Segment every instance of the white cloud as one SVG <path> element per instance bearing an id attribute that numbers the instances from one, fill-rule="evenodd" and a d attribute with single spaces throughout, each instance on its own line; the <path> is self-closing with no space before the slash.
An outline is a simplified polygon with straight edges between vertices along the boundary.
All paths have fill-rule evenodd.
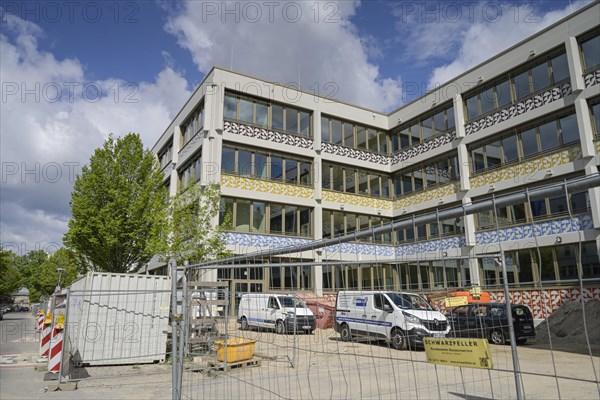
<path id="1" fill-rule="evenodd" d="M 350 20 L 360 5 L 358 1 L 322 2 L 214 2 L 188 1 L 167 20 L 166 29 L 177 37 L 179 44 L 190 51 L 194 61 L 200 71 L 206 73 L 213 66 L 231 67 L 235 70 L 282 83 L 300 83 L 305 90 L 314 91 L 315 83 L 324 94 L 327 82 L 334 82 L 340 88 L 334 96 L 346 101 L 380 110 L 387 110 L 399 105 L 401 96 L 401 83 L 398 77 L 382 77 L 377 65 L 369 61 L 369 55 L 377 54 L 377 46 L 370 37 L 361 37 Z"/>
<path id="2" fill-rule="evenodd" d="M 190 94 L 186 80 L 170 66 L 165 67 L 152 82 L 129 83 L 115 78 L 99 81 L 89 81 L 79 60 L 70 58 L 59 60 L 52 53 L 39 49 L 38 40 L 44 34 L 39 26 L 6 14 L 6 35 L 0 35 L 0 75 L 2 79 L 2 102 L 0 112 L 0 157 L 2 161 L 2 190 L 0 202 L 0 242 L 26 251 L 44 247 L 44 243 L 61 243 L 70 212 L 69 203 L 74 173 L 78 173 L 96 147 L 101 146 L 107 136 L 113 132 L 117 137 L 132 131 L 140 133 L 146 147 L 152 146 Z"/>
<path id="3" fill-rule="evenodd" d="M 589 0 L 568 3 L 561 9 L 543 12 L 540 8 L 540 3 L 521 3 L 475 2 L 462 4 L 456 3 L 411 3 L 418 8 L 404 4 L 396 8 L 394 13 L 398 20 L 396 26 L 399 32 L 400 41 L 405 49 L 405 56 L 425 65 L 437 65 L 431 73 L 428 84 L 429 88 L 445 83 L 458 75 L 552 24 L 590 2 Z M 429 7 L 429 13 L 425 12 L 425 7 Z"/>

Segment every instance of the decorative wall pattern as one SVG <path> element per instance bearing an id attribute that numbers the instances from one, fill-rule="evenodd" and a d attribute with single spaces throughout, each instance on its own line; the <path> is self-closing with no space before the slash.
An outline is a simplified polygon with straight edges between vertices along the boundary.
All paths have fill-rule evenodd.
<path id="1" fill-rule="evenodd" d="M 227 245 L 249 247 L 274 249 L 305 244 L 312 240 L 308 239 L 281 236 L 261 235 L 255 234 L 230 232 L 225 234 L 226 236 L 226 241 Z"/>
<path id="2" fill-rule="evenodd" d="M 462 236 L 454 236 L 426 242 L 420 242 L 396 246 L 396 257 L 399 257 L 443 250 L 462 247 L 466 245 L 465 237 L 461 235 Z"/>
<path id="3" fill-rule="evenodd" d="M 563 218 L 554 220 L 537 222 L 532 225 L 530 224 L 504 228 L 497 230 L 493 230 L 482 232 L 476 232 L 475 237 L 477 245 L 493 244 L 499 242 L 527 239 L 535 237 L 560 234 L 584 230 L 593 229 L 593 219 L 591 214 L 584 214 L 573 217 L 573 219 L 569 218 Z"/>
<path id="4" fill-rule="evenodd" d="M 436 137 L 423 143 L 414 146 L 404 151 L 398 153 L 391 157 L 391 165 L 393 166 L 400 162 L 405 161 L 418 155 L 423 154 L 439 147 L 445 144 L 450 143 L 456 138 L 456 131 L 451 131 Z"/>
<path id="5" fill-rule="evenodd" d="M 312 198 L 314 195 L 314 189 L 309 187 L 281 183 L 238 176 L 225 174 L 221 174 L 221 185 L 225 187 L 236 189 L 240 189 L 260 192 L 302 198 Z"/>
<path id="6" fill-rule="evenodd" d="M 600 154 L 600 139 L 596 139 L 595 142 L 595 148 L 596 154 Z"/>
<path id="7" fill-rule="evenodd" d="M 179 153 L 179 158 L 180 160 L 184 160 L 199 144 L 202 141 L 203 137 L 203 131 L 200 131 L 183 147 Z"/>
<path id="8" fill-rule="evenodd" d="M 404 208 L 427 201 L 438 199 L 454 194 L 458 192 L 460 188 L 460 181 L 456 181 L 445 185 L 437 187 L 433 189 L 423 191 L 406 197 L 400 198 L 394 201 L 394 209 L 399 209 Z"/>
<path id="9" fill-rule="evenodd" d="M 322 200 L 325 201 L 336 202 L 341 204 L 359 206 L 368 207 L 376 209 L 388 210 L 392 210 L 392 206 L 393 202 L 390 200 L 378 199 L 365 196 L 361 196 L 331 191 L 323 190 L 322 196 Z"/>
<path id="10" fill-rule="evenodd" d="M 349 242 L 336 245 L 330 246 L 323 249 L 323 258 L 330 259 L 335 256 L 335 253 L 339 254 L 340 253 L 344 254 L 378 256 L 389 257 L 394 257 L 394 246 L 386 245 L 388 246 L 363 243 L 353 243 Z"/>
<path id="11" fill-rule="evenodd" d="M 516 104 L 512 105 L 492 114 L 469 123 L 465 125 L 465 131 L 467 135 L 477 132 L 485 128 L 490 127 L 499 123 L 507 120 L 558 100 L 572 93 L 570 83 L 564 83 Z"/>
<path id="12" fill-rule="evenodd" d="M 600 83 L 600 70 L 596 70 L 596 71 L 584 75 L 584 80 L 585 86 L 586 88 L 592 86 L 596 85 Z"/>
<path id="13" fill-rule="evenodd" d="M 527 175 L 542 171 L 546 171 L 550 168 L 572 162 L 581 158 L 582 156 L 580 144 L 566 149 L 563 149 L 555 153 L 541 156 L 530 161 L 523 162 L 518 164 L 495 170 L 491 172 L 475 176 L 470 178 L 471 188 L 477 188 L 489 184 L 495 183 L 500 181 L 514 179 L 516 184 L 519 182 L 524 183 L 527 179 Z"/>
<path id="14" fill-rule="evenodd" d="M 307 149 L 312 149 L 313 145 L 313 141 L 312 139 L 270 130 L 264 128 L 260 128 L 229 121 L 224 121 L 224 130 L 227 132 L 244 136 L 292 146 Z"/>
<path id="15" fill-rule="evenodd" d="M 600 300 L 600 288 L 583 288 L 583 292 L 578 288 L 566 288 L 562 289 L 553 289 L 543 290 L 535 289 L 510 291 L 511 302 L 528 306 L 532 311 L 534 319 L 545 319 L 552 313 L 565 303 L 571 301 L 581 302 L 581 300 L 587 302 L 593 299 Z M 490 297 L 492 302 L 505 302 L 505 296 L 503 291 L 490 291 Z"/>
<path id="16" fill-rule="evenodd" d="M 366 161 L 378 164 L 384 165 L 388 165 L 390 160 L 389 156 L 371 152 L 366 151 L 323 142 L 321 146 L 323 152 L 340 156 L 348 157 L 354 159 L 362 161 Z"/>

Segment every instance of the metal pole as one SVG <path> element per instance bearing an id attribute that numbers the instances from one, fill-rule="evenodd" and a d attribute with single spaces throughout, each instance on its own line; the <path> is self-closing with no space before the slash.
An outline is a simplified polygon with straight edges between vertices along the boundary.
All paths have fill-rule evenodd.
<path id="1" fill-rule="evenodd" d="M 517 399 L 520 400 L 524 399 L 522 390 L 520 366 L 516 344 L 516 340 L 512 315 L 507 273 L 504 254 L 504 252 L 501 248 L 501 259 L 502 273 L 504 285 L 504 289 L 507 315 L 512 356 L 513 365 L 516 388 Z"/>
<path id="2" fill-rule="evenodd" d="M 178 388 L 181 394 L 182 385 L 182 381 L 184 366 L 186 349 L 187 344 L 186 340 L 188 328 L 188 297 L 187 278 L 185 272 L 182 275 L 182 309 L 183 319 L 180 324 L 180 334 L 179 347 L 178 370 Z"/>
<path id="3" fill-rule="evenodd" d="M 172 339 L 172 349 L 171 353 L 172 359 L 172 400 L 181 400 L 180 391 L 178 385 L 179 381 L 178 377 L 177 358 L 177 320 L 177 270 L 174 262 L 171 266 L 172 289 L 171 287 L 172 294 L 171 303 L 171 317 Z"/>

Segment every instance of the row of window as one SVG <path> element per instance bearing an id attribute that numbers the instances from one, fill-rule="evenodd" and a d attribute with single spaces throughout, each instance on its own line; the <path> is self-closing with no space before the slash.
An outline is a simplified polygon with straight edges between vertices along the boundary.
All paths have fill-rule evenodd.
<path id="1" fill-rule="evenodd" d="M 272 290 L 309 290 L 313 288 L 313 268 L 310 266 L 278 266 L 277 263 L 282 262 L 288 263 L 301 260 L 290 258 L 271 258 L 256 260 L 253 262 L 270 263 L 275 266 L 265 268 L 253 267 L 222 268 L 218 269 L 218 280 L 237 280 L 235 290 L 238 293 L 251 292 L 263 292 L 263 287 L 267 287 Z M 239 299 L 240 298 L 236 298 L 236 303 Z"/>
<path id="2" fill-rule="evenodd" d="M 309 137 L 311 136 L 311 113 L 288 105 L 281 105 L 267 102 L 244 96 L 226 93 L 224 104 L 224 118 L 226 119 L 244 122 L 267 128 Z"/>
<path id="3" fill-rule="evenodd" d="M 561 195 L 530 201 L 530 207 L 526 207 L 526 203 L 503 207 L 498 207 L 495 214 L 493 210 L 488 210 L 477 213 L 475 219 L 478 229 L 482 230 L 485 229 L 496 228 L 496 214 L 498 218 L 498 226 L 502 227 L 530 222 L 533 220 L 568 215 L 569 209 L 565 195 Z M 575 214 L 590 210 L 590 201 L 587 191 L 569 194 L 571 205 L 570 211 Z"/>
<path id="4" fill-rule="evenodd" d="M 581 40 L 580 44 L 582 56 L 583 65 L 583 69 L 587 72 L 597 69 L 600 65 L 600 36 L 597 32 L 596 35 L 590 38 L 586 38 Z"/>
<path id="5" fill-rule="evenodd" d="M 541 60 L 536 60 L 536 63 L 525 70 L 520 69 L 515 72 L 509 72 L 504 79 L 492 86 L 488 86 L 485 90 L 481 91 L 476 94 L 465 98 L 465 102 L 467 113 L 467 118 L 471 120 L 495 110 L 499 109 L 507 105 L 516 103 L 530 95 L 552 85 L 565 80 L 569 78 L 569 72 L 566 54 L 564 53 L 551 57 L 543 56 Z"/>
<path id="6" fill-rule="evenodd" d="M 592 120 L 592 129 L 596 136 L 600 136 L 600 98 L 595 98 L 590 104 L 590 108 Z"/>
<path id="7" fill-rule="evenodd" d="M 173 158 L 173 142 L 174 141 L 170 140 L 157 155 L 159 161 L 159 165 L 161 170 L 171 163 Z"/>
<path id="8" fill-rule="evenodd" d="M 392 150 L 394 153 L 421 143 L 438 134 L 455 129 L 454 107 L 451 105 L 431 115 L 417 118 L 406 124 L 398 130 L 394 130 L 391 134 Z"/>
<path id="9" fill-rule="evenodd" d="M 414 193 L 448 183 L 460 177 L 460 170 L 457 155 L 451 156 L 428 162 L 422 165 L 406 169 L 399 173 L 393 175 L 394 193 L 396 197 L 406 196 Z"/>
<path id="10" fill-rule="evenodd" d="M 580 138 L 575 113 L 531 127 L 531 125 L 521 128 L 512 129 L 509 133 L 493 141 L 476 147 L 470 146 L 472 169 L 474 173 L 506 164 L 525 160 L 540 153 L 579 142 Z"/>
<path id="11" fill-rule="evenodd" d="M 600 278 L 600 264 L 598 256 L 596 242 L 584 242 L 581 246 L 581 260 L 579 256 L 579 244 L 570 244 L 539 248 L 539 257 L 536 248 L 505 253 L 505 261 L 509 284 L 530 286 L 539 282 L 551 282 L 578 279 L 580 272 L 583 279 L 595 279 Z M 486 286 L 502 285 L 503 283 L 501 267 L 490 258 L 484 258 L 479 260 L 479 265 L 482 272 L 483 281 Z M 580 259 L 580 263 L 576 262 Z"/>
<path id="12" fill-rule="evenodd" d="M 237 175 L 269 180 L 280 181 L 291 184 L 310 185 L 312 182 L 311 174 L 312 170 L 312 162 L 307 160 L 300 160 L 284 154 L 225 146 L 224 145 L 222 155 L 222 162 L 221 167 L 223 172 Z"/>
<path id="13" fill-rule="evenodd" d="M 202 129 L 204 122 L 204 103 L 205 102 L 201 101 L 198 107 L 193 111 L 185 122 L 181 126 L 181 149 Z"/>
<path id="14" fill-rule="evenodd" d="M 240 199 L 222 198 L 219 215 L 220 220 L 220 224 L 223 224 L 227 215 L 230 215 L 233 230 L 237 232 L 247 232 L 265 234 L 273 234 L 306 237 L 312 237 L 312 216 L 313 212 L 312 208 L 255 201 Z"/>
<path id="15" fill-rule="evenodd" d="M 344 121 L 326 116 L 321 117 L 321 138 L 322 142 L 345 146 L 346 147 L 369 151 L 388 155 L 388 143 L 387 132 L 372 128 L 359 125 L 352 122 Z"/>
<path id="16" fill-rule="evenodd" d="M 339 165 L 331 164 L 323 162 L 322 167 L 322 184 L 323 189 L 354 194 L 360 194 L 375 197 L 381 197 L 390 198 L 390 181 L 389 176 L 351 167 L 343 167 Z"/>
<path id="17" fill-rule="evenodd" d="M 201 153 L 198 153 L 197 156 L 191 158 L 191 159 L 186 165 L 186 166 L 179 171 L 179 175 L 180 189 L 184 189 L 189 186 L 197 182 L 201 179 L 202 167 L 202 160 Z"/>

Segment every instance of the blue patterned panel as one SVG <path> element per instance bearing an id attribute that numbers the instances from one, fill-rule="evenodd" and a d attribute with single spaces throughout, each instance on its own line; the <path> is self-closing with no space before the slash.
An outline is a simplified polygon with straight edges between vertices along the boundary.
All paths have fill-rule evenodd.
<path id="1" fill-rule="evenodd" d="M 455 236 L 432 241 L 413 243 L 396 246 L 396 257 L 399 257 L 411 255 L 445 250 L 455 248 L 459 248 L 466 245 L 465 236 Z"/>
<path id="2" fill-rule="evenodd" d="M 323 249 L 324 258 L 330 257 L 337 253 L 337 254 L 360 255 L 378 256 L 387 257 L 394 257 L 394 246 L 387 246 L 371 244 L 347 242 L 327 247 Z"/>
<path id="3" fill-rule="evenodd" d="M 232 232 L 230 233 L 226 233 L 226 244 L 228 245 L 272 249 L 302 245 L 310 242 L 311 240 L 307 239 L 295 238 L 279 236 L 275 236 L 252 234 L 236 233 Z"/>
<path id="4" fill-rule="evenodd" d="M 584 214 L 572 218 L 565 218 L 548 221 L 537 222 L 532 225 L 530 224 L 512 227 L 503 228 L 498 231 L 494 230 L 481 232 L 476 232 L 475 236 L 477 245 L 483 245 L 514 240 L 520 240 L 543 236 L 556 235 L 571 232 L 575 232 L 583 230 L 593 229 L 593 220 L 591 214 Z"/>

